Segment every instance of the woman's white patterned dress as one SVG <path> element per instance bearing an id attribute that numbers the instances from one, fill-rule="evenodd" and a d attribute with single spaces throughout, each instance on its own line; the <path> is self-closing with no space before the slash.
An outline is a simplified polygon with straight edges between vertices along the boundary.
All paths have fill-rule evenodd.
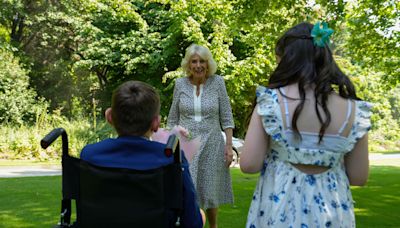
<path id="1" fill-rule="evenodd" d="M 302 142 L 295 146 L 289 132 L 283 128 L 281 111 L 276 90 L 258 86 L 257 93 L 258 113 L 261 117 L 265 131 L 271 136 L 271 152 L 266 158 L 257 185 L 249 211 L 246 227 L 251 228 L 269 227 L 280 228 L 299 227 L 303 228 L 310 227 L 355 227 L 355 223 L 353 201 L 348 180 L 343 163 L 344 155 L 352 150 L 355 144 L 370 128 L 370 104 L 363 101 L 355 101 L 355 119 L 349 135 L 345 137 L 338 135 L 325 135 L 323 143 L 318 144 L 318 135 L 306 135 L 302 133 Z M 289 163 L 317 165 L 329 167 L 328 171 L 318 174 L 305 174 L 294 167 Z"/>
<path id="2" fill-rule="evenodd" d="M 188 129 L 193 137 L 201 136 L 201 146 L 190 164 L 190 172 L 197 191 L 197 194 L 200 205 L 204 208 L 216 208 L 222 204 L 233 203 L 233 196 L 230 172 L 224 162 L 224 149 L 225 143 L 220 129 L 234 128 L 234 124 L 232 114 L 229 98 L 227 94 L 224 80 L 221 76 L 215 75 L 210 77 L 201 85 L 199 96 L 196 96 L 196 87 L 190 83 L 189 78 L 185 77 L 176 79 L 174 90 L 174 95 L 168 118 L 167 126 L 171 128 L 176 125 L 180 125 Z"/>

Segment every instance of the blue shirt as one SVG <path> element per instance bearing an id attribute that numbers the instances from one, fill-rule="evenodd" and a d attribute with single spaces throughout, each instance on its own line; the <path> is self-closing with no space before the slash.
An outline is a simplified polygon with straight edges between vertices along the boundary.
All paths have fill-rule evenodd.
<path id="1" fill-rule="evenodd" d="M 165 144 L 160 143 L 148 140 L 144 138 L 135 136 L 124 136 L 116 138 L 110 138 L 94 144 L 86 145 L 83 149 L 80 156 L 82 160 L 84 160 L 92 164 L 105 167 L 124 168 L 139 170 L 147 170 L 161 167 L 173 163 L 173 156 L 167 158 L 164 153 Z M 189 228 L 204 227 L 196 198 L 195 188 L 190 175 L 188 162 L 184 156 L 182 156 L 183 178 L 183 214 L 181 220 L 182 227 L 191 227 Z"/>

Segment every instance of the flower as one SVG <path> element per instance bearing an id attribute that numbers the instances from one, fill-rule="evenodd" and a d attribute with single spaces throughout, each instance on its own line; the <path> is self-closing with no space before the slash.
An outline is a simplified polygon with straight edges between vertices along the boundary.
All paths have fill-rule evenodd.
<path id="1" fill-rule="evenodd" d="M 316 22 L 311 32 L 311 36 L 313 37 L 314 46 L 315 45 L 319 47 L 324 47 L 328 42 L 329 44 L 329 38 L 334 31 L 333 29 L 329 28 L 327 23 L 326 22 L 322 22 L 322 27 L 321 29 L 321 24 L 320 22 Z"/>

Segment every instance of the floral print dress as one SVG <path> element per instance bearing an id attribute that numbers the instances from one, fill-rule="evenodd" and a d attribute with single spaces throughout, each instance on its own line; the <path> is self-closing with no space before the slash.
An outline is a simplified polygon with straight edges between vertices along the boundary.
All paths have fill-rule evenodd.
<path id="1" fill-rule="evenodd" d="M 345 137 L 338 135 L 324 135 L 324 143 L 318 144 L 318 135 L 302 135 L 302 140 L 300 144 L 292 143 L 290 133 L 283 128 L 282 116 L 276 90 L 259 86 L 256 91 L 257 93 L 258 113 L 261 117 L 266 133 L 271 136 L 271 151 L 266 157 L 252 200 L 248 215 L 246 227 L 250 228 L 269 227 L 280 228 L 299 227 L 303 228 L 312 227 L 355 227 L 354 207 L 349 183 L 343 163 L 344 155 L 352 150 L 355 144 L 370 128 L 370 104 L 363 101 L 355 101 L 355 119 L 349 135 Z M 305 164 L 330 167 L 327 171 L 319 174 L 305 174 L 290 164 Z"/>

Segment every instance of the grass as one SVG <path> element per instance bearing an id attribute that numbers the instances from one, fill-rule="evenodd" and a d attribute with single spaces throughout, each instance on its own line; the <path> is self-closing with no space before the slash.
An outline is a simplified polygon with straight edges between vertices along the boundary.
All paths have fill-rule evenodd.
<path id="1" fill-rule="evenodd" d="M 50 227 L 57 223 L 60 206 L 61 188 L 61 179 L 59 176 L 51 177 L 33 177 L 11 178 L 0 178 L 0 227 Z M 353 196 L 356 203 L 356 215 L 357 227 L 400 227 L 400 222 L 397 205 L 400 205 L 400 197 L 398 193 L 400 189 L 400 182 L 397 180 L 400 175 L 400 167 L 384 166 L 371 166 L 370 179 L 366 187 L 353 187 Z M 257 179 L 259 175 L 252 175 L 242 174 L 239 169 L 232 169 L 233 184 L 235 197 L 235 205 L 225 205 L 220 208 L 219 219 L 220 228 L 241 228 L 245 226 L 248 209 Z"/>
<path id="2" fill-rule="evenodd" d="M 400 167 L 386 166 L 372 166 L 370 176 L 367 187 L 356 187 L 352 188 L 353 196 L 355 202 L 355 207 L 356 219 L 358 227 L 400 227 L 400 216 L 398 208 L 400 204 L 400 197 L 399 193 L 400 189 L 400 183 L 399 179 L 400 173 Z"/>
<path id="3" fill-rule="evenodd" d="M 61 186 L 61 180 L 60 176 L 50 176 L 48 177 L 33 177 L 11 178 L 6 178 L 0 179 L 0 228 L 16 227 L 51 227 L 57 223 L 58 216 L 60 208 Z"/>

